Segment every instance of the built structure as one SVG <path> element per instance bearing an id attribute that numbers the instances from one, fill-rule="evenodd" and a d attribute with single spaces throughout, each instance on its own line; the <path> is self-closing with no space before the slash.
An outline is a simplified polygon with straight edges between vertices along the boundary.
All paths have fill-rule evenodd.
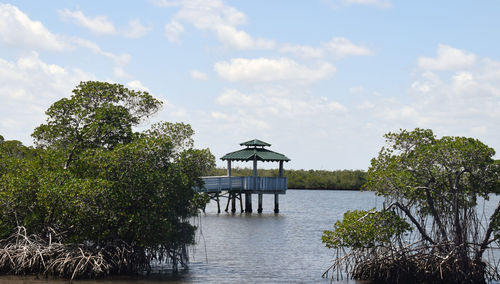
<path id="1" fill-rule="evenodd" d="M 239 144 L 245 148 L 224 155 L 221 159 L 227 162 L 227 176 L 209 177 L 202 177 L 205 184 L 204 188 L 198 190 L 208 194 L 217 202 L 219 214 L 220 212 L 220 204 L 219 202 L 221 197 L 227 197 L 226 211 L 228 211 L 229 204 L 231 203 L 231 212 L 236 212 L 236 200 L 239 199 L 241 211 L 243 211 L 242 197 L 243 193 L 245 197 L 245 212 L 252 212 L 252 194 L 258 194 L 258 213 L 262 213 L 262 206 L 263 194 L 274 194 L 274 212 L 279 213 L 279 194 L 286 194 L 287 186 L 287 179 L 283 174 L 283 163 L 291 160 L 284 155 L 265 148 L 272 145 L 257 139 L 244 142 Z M 253 176 L 232 176 L 231 169 L 231 161 L 242 161 L 253 162 Z M 279 169 L 277 177 L 261 177 L 257 175 L 257 162 L 279 162 Z"/>

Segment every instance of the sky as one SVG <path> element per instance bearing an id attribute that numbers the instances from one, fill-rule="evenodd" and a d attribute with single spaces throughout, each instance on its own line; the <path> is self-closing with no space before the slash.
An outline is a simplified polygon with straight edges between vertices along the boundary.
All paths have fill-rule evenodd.
<path id="1" fill-rule="evenodd" d="M 474 137 L 500 152 L 500 16 L 500 1 L 288 0 L 192 0 L 82 1 L 0 1 L 0 136 L 32 145 L 31 133 L 35 127 L 46 121 L 45 110 L 56 101 L 71 94 L 80 81 L 94 80 L 119 83 L 131 89 L 146 91 L 164 102 L 163 109 L 138 129 L 146 129 L 150 123 L 162 121 L 190 123 L 195 132 L 194 140 L 196 148 L 210 148 L 221 167 L 225 165 L 219 158 L 226 153 L 240 149 L 239 143 L 257 138 L 273 145 L 269 149 L 285 154 L 292 160 L 284 168 L 329 170 L 352 169 L 366 170 L 385 142 L 383 134 L 401 129 L 430 128 L 438 136 L 461 136 Z M 276 164 L 266 163 L 258 167 L 275 168 Z M 252 167 L 243 163 L 235 166 Z"/>

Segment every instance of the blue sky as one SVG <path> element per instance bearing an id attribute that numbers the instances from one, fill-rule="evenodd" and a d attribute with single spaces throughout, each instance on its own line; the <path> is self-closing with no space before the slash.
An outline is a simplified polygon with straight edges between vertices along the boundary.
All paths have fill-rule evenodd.
<path id="1" fill-rule="evenodd" d="M 28 145 L 32 143 L 30 136 L 34 128 L 45 120 L 44 111 L 56 100 L 71 95 L 71 91 L 80 81 L 96 80 L 120 83 L 130 88 L 148 91 L 164 102 L 164 107 L 150 122 L 169 121 L 190 123 L 195 131 L 195 146 L 212 150 L 217 159 L 228 152 L 237 150 L 240 142 L 258 138 L 273 145 L 271 149 L 285 154 L 293 160 L 286 167 L 296 169 L 366 169 L 384 144 L 383 134 L 400 129 L 431 128 L 437 135 L 466 136 L 477 138 L 496 150 L 500 150 L 500 53 L 498 32 L 500 28 L 500 1 L 399 1 L 383 0 L 233 1 L 211 0 L 146 0 L 142 1 L 13 1 L 0 3 L 0 134 L 7 139 L 17 139 Z"/>

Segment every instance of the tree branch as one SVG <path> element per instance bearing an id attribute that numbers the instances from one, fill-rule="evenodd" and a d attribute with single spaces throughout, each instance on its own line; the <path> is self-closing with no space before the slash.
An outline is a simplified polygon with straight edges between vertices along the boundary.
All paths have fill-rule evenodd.
<path id="1" fill-rule="evenodd" d="M 406 215 L 412 222 L 417 228 L 420 233 L 424 239 L 434 245 L 436 245 L 436 243 L 433 239 L 429 237 L 425 230 L 413 216 L 408 208 L 404 207 L 401 203 L 397 202 L 395 202 L 394 205 L 395 205 L 405 213 Z"/>
<path id="2" fill-rule="evenodd" d="M 493 231 L 494 222 L 492 221 L 490 221 L 489 225 L 483 240 L 476 254 L 476 260 L 478 260 L 482 258 L 482 255 L 486 249 L 489 244 L 495 240 L 490 240 L 490 237 Z M 492 216 L 491 217 L 497 216 L 499 214 L 500 210 L 500 200 Z"/>
<path id="3" fill-rule="evenodd" d="M 442 237 L 442 240 L 447 241 L 448 239 L 446 231 L 438 214 L 435 208 L 433 199 L 428 186 L 426 186 L 425 189 L 427 202 L 431 211 L 431 215 L 432 214 L 435 221 L 438 226 L 440 233 Z"/>

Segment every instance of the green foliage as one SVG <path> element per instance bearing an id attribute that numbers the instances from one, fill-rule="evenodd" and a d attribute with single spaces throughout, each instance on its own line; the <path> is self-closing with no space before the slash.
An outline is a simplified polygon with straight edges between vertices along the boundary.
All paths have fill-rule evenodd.
<path id="1" fill-rule="evenodd" d="M 402 199 L 414 201 L 416 209 L 420 215 L 432 214 L 439 219 L 453 216 L 455 211 L 475 206 L 478 195 L 487 199 L 490 193 L 499 193 L 498 183 L 500 172 L 500 168 L 492 158 L 495 154 L 494 150 L 476 139 L 463 137 L 444 137 L 437 139 L 430 130 L 416 129 L 410 132 L 403 130 L 399 133 L 389 133 L 385 135 L 389 146 L 381 150 L 378 157 L 372 160 L 365 189 L 374 191 L 379 194 L 397 200 Z"/>
<path id="2" fill-rule="evenodd" d="M 359 170 L 339 170 L 335 171 L 317 170 L 285 170 L 285 175 L 288 179 L 288 188 L 293 189 L 323 189 L 346 190 L 359 190 L 366 181 L 366 172 Z M 232 175 L 237 176 L 253 176 L 253 170 L 249 168 L 232 168 Z M 258 176 L 264 176 L 275 177 L 279 174 L 277 169 L 258 169 Z M 215 176 L 224 175 L 226 174 L 226 169 L 218 168 L 213 170 L 210 174 Z"/>
<path id="3" fill-rule="evenodd" d="M 130 90 L 119 84 L 114 84 L 103 82 L 89 81 L 80 83 L 73 91 L 73 95 L 69 98 L 64 98 L 56 102 L 46 111 L 47 123 L 37 127 L 32 135 L 37 146 L 43 148 L 50 148 L 65 152 L 67 156 L 66 167 L 79 152 L 89 148 L 103 148 L 110 149 L 119 144 L 125 144 L 131 142 L 133 138 L 132 127 L 137 125 L 142 121 L 158 111 L 162 103 L 154 98 L 146 92 Z"/>
<path id="4" fill-rule="evenodd" d="M 500 278 L 496 267 L 483 262 L 483 255 L 486 249 L 498 240 L 500 227 L 500 202 L 488 225 L 480 221 L 483 213 L 478 211 L 477 203 L 479 196 L 487 200 L 490 195 L 499 193 L 500 164 L 492 159 L 495 154 L 494 150 L 475 138 L 445 136 L 437 139 L 432 130 L 417 129 L 410 131 L 402 130 L 397 133 L 389 133 L 385 135 L 387 146 L 382 148 L 377 158 L 372 159 L 364 188 L 385 197 L 385 207 L 396 214 L 382 215 L 373 215 L 373 219 L 361 216 L 363 212 L 349 212 L 344 216 L 344 220 L 336 223 L 333 232 L 325 232 L 324 241 L 328 247 L 348 247 L 352 249 L 345 262 L 353 261 L 352 271 L 361 278 L 365 275 L 373 275 L 368 280 L 398 281 L 400 274 L 431 283 L 471 283 L 484 282 L 485 278 L 494 279 Z M 407 220 L 416 233 L 404 242 L 392 242 L 386 245 L 392 235 L 397 235 L 407 229 L 402 220 Z M 361 249 L 367 246 L 376 246 L 375 250 L 368 251 Z M 411 263 L 412 268 L 408 269 L 399 264 Z M 420 275 L 412 275 L 412 271 L 420 271 Z M 451 279 L 440 278 L 447 274 Z M 384 266 L 379 265 L 381 261 L 385 262 Z"/>
<path id="5" fill-rule="evenodd" d="M 358 249 L 367 248 L 371 248 L 375 246 L 389 243 L 393 238 L 398 237 L 411 230 L 410 224 L 396 214 L 392 211 L 376 211 L 375 208 L 369 211 L 361 210 L 348 211 L 344 213 L 344 217 L 342 221 L 337 221 L 334 225 L 334 231 L 324 230 L 322 237 L 322 242 L 329 248 L 339 248 L 346 247 Z"/>
<path id="6" fill-rule="evenodd" d="M 69 99 L 63 99 L 53 104 L 47 112 L 47 123 L 35 128 L 36 149 L 29 148 L 16 141 L 1 141 L 0 146 L 0 239 L 8 236 L 16 226 L 25 226 L 30 234 L 35 234 L 45 239 L 52 228 L 62 234 L 66 243 L 77 243 L 101 247 L 122 242 L 140 252 L 165 254 L 175 260 L 184 246 L 193 243 L 195 227 L 188 222 L 208 200 L 192 189 L 203 181 L 199 178 L 215 166 L 214 157 L 208 149 L 193 149 L 192 129 L 188 124 L 167 122 L 155 124 L 142 133 L 133 132 L 132 127 L 159 109 L 161 103 L 146 93 L 128 90 L 121 85 L 97 82 L 83 82 L 73 91 L 74 95 Z M 144 256 L 142 261 L 149 261 Z"/>
<path id="7" fill-rule="evenodd" d="M 359 170 L 339 170 L 335 171 L 317 170 L 291 170 L 286 172 L 286 176 L 288 177 L 289 184 L 289 188 L 308 189 L 324 189 L 347 190 L 360 190 L 366 179 L 366 172 Z"/>

